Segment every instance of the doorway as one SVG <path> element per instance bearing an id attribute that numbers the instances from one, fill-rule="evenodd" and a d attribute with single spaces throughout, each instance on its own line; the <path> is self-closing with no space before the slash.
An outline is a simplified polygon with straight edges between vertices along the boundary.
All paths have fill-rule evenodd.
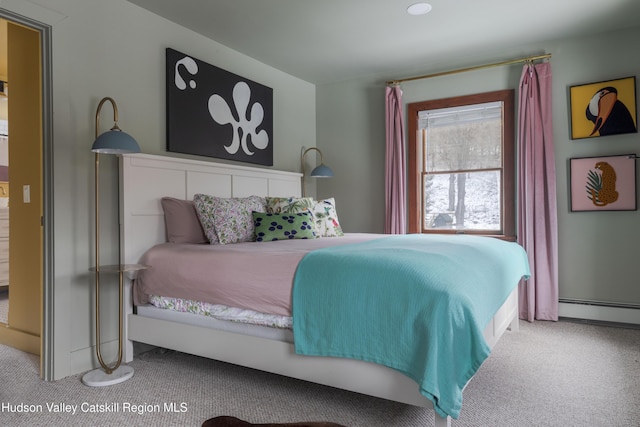
<path id="1" fill-rule="evenodd" d="M 51 252 L 50 226 L 52 222 L 50 216 L 52 202 L 45 188 L 50 189 L 51 154 L 49 149 L 51 137 L 51 115 L 50 28 L 4 10 L 0 10 L 1 29 L 6 25 L 6 34 L 2 33 L 2 43 L 7 46 L 0 60 L 0 80 L 13 90 L 6 92 L 7 103 L 8 167 L 5 189 L 9 194 L 7 208 L 9 229 L 8 238 L 8 310 L 5 321 L 0 327 L 0 343 L 40 356 L 40 375 L 45 379 L 52 379 L 51 345 L 47 339 L 52 328 L 50 304 Z M 0 188 L 5 182 L 0 179 Z"/>

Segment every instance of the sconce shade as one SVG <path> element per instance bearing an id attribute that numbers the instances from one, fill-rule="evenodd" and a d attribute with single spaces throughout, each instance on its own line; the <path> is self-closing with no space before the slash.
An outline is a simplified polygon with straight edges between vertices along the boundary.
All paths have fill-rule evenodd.
<path id="1" fill-rule="evenodd" d="M 314 168 L 310 174 L 311 177 L 323 178 L 324 177 L 333 177 L 334 175 L 333 171 L 329 167 L 324 164 L 322 164 Z"/>
<path id="2" fill-rule="evenodd" d="M 333 172 L 329 167 L 324 164 L 323 159 L 323 155 L 321 151 L 316 147 L 312 147 L 305 149 L 305 147 L 302 147 L 301 161 L 301 165 L 302 177 L 301 176 L 302 184 L 301 182 L 302 195 L 305 196 L 306 195 L 305 182 L 305 166 L 304 159 L 307 153 L 312 150 L 317 151 L 320 156 L 320 165 L 314 168 L 309 175 L 310 177 L 319 178 L 327 178 L 335 176 Z"/>
<path id="3" fill-rule="evenodd" d="M 114 154 L 135 153 L 140 152 L 140 147 L 133 137 L 123 131 L 113 129 L 101 134 L 94 142 L 91 150 L 96 153 L 107 154 Z"/>

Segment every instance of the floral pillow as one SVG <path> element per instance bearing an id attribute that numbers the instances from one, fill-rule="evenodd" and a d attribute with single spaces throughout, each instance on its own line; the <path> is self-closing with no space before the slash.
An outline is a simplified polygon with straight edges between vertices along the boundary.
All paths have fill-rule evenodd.
<path id="1" fill-rule="evenodd" d="M 314 204 L 313 198 L 309 197 L 300 198 L 290 197 L 286 198 L 282 197 L 265 197 L 266 205 L 268 213 L 296 213 L 311 209 Z"/>
<path id="2" fill-rule="evenodd" d="M 256 241 L 260 242 L 280 240 L 303 239 L 316 239 L 315 227 L 312 214 L 308 211 L 297 213 L 267 213 L 253 212 L 252 214 L 254 221 Z"/>
<path id="3" fill-rule="evenodd" d="M 335 206 L 335 202 L 334 198 L 327 198 L 329 199 L 320 200 L 315 202 L 311 210 L 316 226 L 316 231 L 319 237 L 337 237 L 344 236 L 344 234 L 339 223 Z"/>
<path id="4" fill-rule="evenodd" d="M 200 221 L 211 244 L 226 244 L 250 241 L 254 240 L 255 235 L 253 221 L 252 212 L 266 212 L 266 206 L 264 197 L 252 196 L 245 198 L 223 198 L 201 194 L 195 194 L 194 199 L 194 205 Z"/>

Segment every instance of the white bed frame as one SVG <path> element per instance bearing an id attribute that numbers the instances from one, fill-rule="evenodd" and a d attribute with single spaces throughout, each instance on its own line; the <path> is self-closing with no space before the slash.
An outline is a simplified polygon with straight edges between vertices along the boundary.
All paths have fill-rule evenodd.
<path id="1" fill-rule="evenodd" d="M 131 296 L 131 280 L 127 278 L 124 307 L 125 363 L 133 360 L 133 341 L 140 342 L 334 387 L 413 405 L 432 408 L 432 403 L 419 393 L 418 386 L 414 381 L 394 370 L 380 365 L 349 359 L 301 356 L 294 353 L 293 344 L 150 318 L 134 314 Z M 164 195 L 189 200 L 198 192 L 223 197 L 246 197 L 252 195 L 283 197 L 299 196 L 301 192 L 301 174 L 254 167 L 249 167 L 145 154 L 128 154 L 121 157 L 121 203 L 120 220 L 123 264 L 135 264 L 149 247 L 165 241 L 165 225 L 160 200 Z M 506 329 L 517 330 L 518 326 L 517 288 L 496 314 L 485 330 L 485 338 L 492 348 Z M 451 417 L 443 418 L 435 413 L 435 427 L 451 426 Z"/>

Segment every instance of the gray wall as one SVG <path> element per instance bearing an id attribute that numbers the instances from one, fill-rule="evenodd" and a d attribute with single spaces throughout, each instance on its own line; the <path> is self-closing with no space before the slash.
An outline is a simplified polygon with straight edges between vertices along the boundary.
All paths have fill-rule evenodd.
<path id="1" fill-rule="evenodd" d="M 635 268 L 640 247 L 640 213 L 636 211 L 624 212 L 570 212 L 568 198 L 568 158 L 576 157 L 640 153 L 640 137 L 637 133 L 582 140 L 570 140 L 568 94 L 569 86 L 638 75 L 640 68 L 640 28 L 577 39 L 558 40 L 535 46 L 523 47 L 520 53 L 510 56 L 489 56 L 476 64 L 489 63 L 507 59 L 545 53 L 552 53 L 554 135 L 556 162 L 559 232 L 559 282 L 561 298 L 640 304 L 640 289 Z M 392 79 L 458 68 L 454 64 L 436 69 L 426 68 L 417 72 L 401 72 L 392 76 L 375 76 L 317 87 L 317 145 L 323 150 L 327 164 L 334 167 L 335 178 L 318 182 L 318 197 L 335 196 L 339 218 L 344 229 L 350 232 L 382 232 L 384 224 L 384 81 Z M 522 64 L 402 83 L 406 111 L 406 103 L 518 87 Z"/>
<path id="2" fill-rule="evenodd" d="M 87 269 L 93 265 L 93 154 L 90 150 L 94 137 L 94 118 L 97 105 L 102 97 L 110 96 L 118 103 L 120 127 L 136 138 L 143 153 L 181 156 L 165 152 L 165 48 L 170 47 L 274 89 L 274 168 L 299 172 L 301 146 L 315 146 L 315 86 L 238 53 L 123 0 L 9 0 L 1 4 L 7 10 L 52 25 L 54 148 L 54 281 L 54 377 L 59 378 L 90 369 L 94 358 L 93 305 L 93 278 Z M 101 254 L 102 264 L 117 263 L 116 157 L 101 156 L 102 206 Z M 104 302 L 101 310 L 105 359 L 109 360 L 117 337 L 117 287 L 106 279 L 101 293 Z M 111 127 L 111 105 L 106 104 L 101 116 L 101 132 Z"/>

